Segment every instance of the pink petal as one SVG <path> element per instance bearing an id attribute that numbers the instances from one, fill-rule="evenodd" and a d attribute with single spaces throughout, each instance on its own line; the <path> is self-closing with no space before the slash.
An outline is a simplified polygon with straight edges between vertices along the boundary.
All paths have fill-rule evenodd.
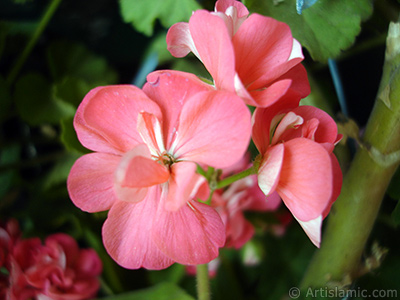
<path id="1" fill-rule="evenodd" d="M 166 182 L 169 177 L 169 170 L 163 165 L 158 163 L 152 159 L 148 147 L 144 144 L 140 144 L 134 148 L 123 156 L 115 172 L 115 189 L 119 200 L 131 202 L 139 202 L 146 196 L 147 188 L 156 185 Z"/>
<path id="2" fill-rule="evenodd" d="M 168 193 L 167 198 L 165 204 L 165 209 L 169 211 L 175 211 L 182 207 L 185 203 L 189 201 L 196 184 L 201 176 L 195 173 L 197 168 L 196 164 L 191 162 L 179 162 L 171 165 L 171 176 L 168 182 Z"/>
<path id="3" fill-rule="evenodd" d="M 274 211 L 278 209 L 282 202 L 281 198 L 277 192 L 272 192 L 269 196 L 265 197 L 264 193 L 261 190 L 258 185 L 252 188 L 253 191 L 256 187 L 259 191 L 259 193 L 257 190 L 257 196 L 253 195 L 252 199 L 254 199 L 246 206 L 246 210 L 259 211 Z M 261 197 L 261 193 L 263 197 Z M 250 191 L 253 193 L 255 192 Z"/>
<path id="4" fill-rule="evenodd" d="M 283 144 L 285 149 L 280 179 L 277 190 L 285 204 L 297 219 L 304 222 L 314 219 L 321 215 L 331 199 L 333 186 L 331 158 L 327 151 L 319 144 L 308 139 L 302 138 L 296 138 Z"/>
<path id="5" fill-rule="evenodd" d="M 319 124 L 320 123 L 318 119 L 312 118 L 314 119 L 307 120 L 307 121 L 302 127 L 302 135 L 300 136 L 313 140 L 315 140 L 315 134 L 318 128 Z M 328 152 L 330 152 L 329 150 Z"/>
<path id="6" fill-rule="evenodd" d="M 225 227 L 218 214 L 214 209 L 207 205 L 194 201 L 190 201 L 177 211 L 171 212 L 165 210 L 160 206 L 155 219 L 155 223 L 153 227 L 153 239 L 163 253 L 177 262 L 183 264 L 204 264 L 209 262 L 217 257 L 219 248 L 223 246 L 225 242 Z"/>
<path id="7" fill-rule="evenodd" d="M 257 107 L 267 107 L 272 105 L 282 98 L 287 92 L 292 84 L 292 80 L 282 80 L 275 82 L 268 86 L 253 90 L 248 90 L 253 100 L 254 104 L 250 103 L 245 100 L 248 105 L 253 105 Z"/>
<path id="8" fill-rule="evenodd" d="M 276 66 L 274 70 L 270 72 L 268 72 L 261 76 L 253 82 L 248 87 L 249 90 L 258 90 L 268 86 L 274 83 L 284 80 L 291 81 L 290 89 L 297 93 L 300 98 L 304 98 L 310 93 L 310 89 L 308 80 L 307 73 L 304 67 L 301 63 L 302 58 L 297 58 L 289 61 L 278 66 Z M 271 75 L 271 73 L 276 75 L 273 78 Z"/>
<path id="9" fill-rule="evenodd" d="M 262 77 L 265 85 L 275 79 L 287 72 L 292 66 L 282 67 L 287 65 L 293 46 L 293 39 L 290 29 L 286 24 L 270 18 L 256 14 L 251 14 L 243 23 L 233 38 L 232 41 L 235 51 L 236 63 L 236 70 L 245 86 L 249 85 Z"/>
<path id="10" fill-rule="evenodd" d="M 180 22 L 173 25 L 169 29 L 166 37 L 167 47 L 168 51 L 175 57 L 182 57 L 186 56 L 190 52 L 192 52 L 201 60 L 198 53 L 193 41 L 189 28 L 189 23 Z"/>
<path id="11" fill-rule="evenodd" d="M 88 212 L 96 212 L 108 210 L 117 199 L 114 189 L 114 173 L 121 158 L 120 156 L 102 153 L 91 153 L 81 157 L 76 161 L 71 170 L 67 181 L 67 185 L 70 197 L 74 204 L 81 209 Z"/>
<path id="12" fill-rule="evenodd" d="M 61 258 L 68 264 L 63 266 L 64 268 L 68 266 L 69 267 L 74 267 L 75 262 L 79 257 L 80 250 L 77 243 L 74 238 L 66 234 L 62 233 L 57 233 L 51 235 L 46 238 L 45 242 L 46 246 L 52 248 L 65 254 L 65 257 Z"/>
<path id="13" fill-rule="evenodd" d="M 198 175 L 200 176 L 195 176 L 197 177 L 191 196 L 190 194 L 191 199 L 195 199 L 199 201 L 207 201 L 207 200 L 209 197 L 210 193 L 210 189 L 207 181 L 205 178 L 205 177 Z"/>
<path id="14" fill-rule="evenodd" d="M 161 120 L 161 115 L 159 107 L 144 94 L 142 90 L 134 86 L 126 85 L 115 86 L 99 87 L 94 89 L 87 94 L 78 108 L 74 121 L 74 125 L 79 139 L 84 146 L 94 151 L 105 152 L 116 154 L 120 154 L 129 150 L 142 141 L 136 129 L 137 117 L 140 111 L 145 111 L 153 114 Z"/>
<path id="15" fill-rule="evenodd" d="M 199 10 L 194 13 L 190 19 L 189 24 L 191 34 L 197 50 L 202 62 L 214 79 L 216 88 L 234 92 L 235 63 L 235 56 L 230 35 L 223 19 L 204 10 Z"/>
<path id="16" fill-rule="evenodd" d="M 251 163 L 250 152 L 247 151 L 244 155 L 238 162 L 234 164 L 224 168 L 222 171 L 222 175 L 220 175 L 224 178 L 226 177 L 242 171 L 250 167 L 251 167 L 252 164 Z"/>
<path id="17" fill-rule="evenodd" d="M 291 80 L 292 83 L 289 90 L 293 93 L 300 99 L 304 98 L 309 95 L 311 91 L 306 70 L 302 64 L 298 63 L 299 64 L 295 65 L 289 70 L 281 76 L 280 77 L 276 79 L 276 81 L 287 80 Z"/>
<path id="18" fill-rule="evenodd" d="M 304 119 L 306 124 L 308 120 L 317 119 L 319 122 L 318 127 L 314 135 L 315 141 L 319 143 L 329 143 L 334 144 L 338 136 L 337 127 L 336 123 L 331 116 L 322 110 L 312 106 L 307 106 L 303 105 L 305 106 L 300 106 L 294 109 L 293 108 L 293 112 L 300 116 Z"/>
<path id="19" fill-rule="evenodd" d="M 183 72 L 167 70 L 169 71 L 158 71 L 151 73 L 147 76 L 148 83 L 144 85 L 143 89 L 147 95 L 159 105 L 162 111 L 164 118 L 162 121 L 162 129 L 165 149 L 169 149 L 173 140 L 174 140 L 178 125 L 180 115 L 182 107 L 191 97 L 199 92 L 204 91 L 212 90 L 213 88 L 200 80 L 199 78 L 192 74 Z"/>
<path id="20" fill-rule="evenodd" d="M 228 8 L 232 6 L 236 8 L 237 12 L 237 15 L 239 18 L 248 16 L 249 12 L 245 5 L 239 1 L 233 0 L 218 0 L 215 5 L 215 11 L 221 12 L 225 13 Z"/>
<path id="21" fill-rule="evenodd" d="M 271 126 L 271 122 L 282 114 L 286 113 L 298 106 L 300 99 L 297 94 L 293 93 L 289 91 L 285 95 L 272 105 L 267 108 L 262 108 L 258 107 L 254 112 L 252 118 L 253 118 L 252 137 L 253 141 L 260 153 L 265 153 L 270 144 L 270 134 L 273 129 Z M 272 126 L 276 126 L 275 122 Z"/>
<path id="22" fill-rule="evenodd" d="M 133 269 L 137 269 L 142 267 L 156 270 L 163 269 L 175 262 L 160 251 L 151 236 L 151 232 L 159 203 L 160 191 L 160 187 L 152 187 L 149 191 L 145 199 L 138 203 L 119 202 L 114 205 L 109 212 L 108 217 L 103 226 L 103 240 L 106 250 L 114 260 L 124 268 Z"/>
<path id="23" fill-rule="evenodd" d="M 87 248 L 89 249 L 81 249 L 80 252 L 78 259 L 76 262 L 75 267 L 76 271 L 83 275 L 82 277 L 86 277 L 87 278 L 91 277 L 98 276 L 101 274 L 103 267 L 102 262 L 99 257 L 95 250 L 91 248 Z"/>
<path id="24" fill-rule="evenodd" d="M 322 219 L 323 219 L 321 215 L 320 214 L 317 218 L 307 221 L 302 221 L 298 220 L 295 216 L 295 218 L 299 223 L 311 241 L 315 246 L 319 248 L 320 247 L 321 235 Z"/>
<path id="25" fill-rule="evenodd" d="M 232 247 L 236 249 L 240 249 L 247 242 L 253 237 L 255 231 L 253 226 L 250 222 L 246 220 L 242 212 L 240 211 L 235 214 L 229 218 L 228 222 L 226 225 L 227 239 L 225 247 Z"/>
<path id="26" fill-rule="evenodd" d="M 321 147 L 322 145 L 328 153 L 332 153 L 334 149 L 335 145 L 331 143 L 320 143 Z"/>
<path id="27" fill-rule="evenodd" d="M 146 143 L 150 150 L 151 154 L 156 156 L 160 155 L 165 151 L 162 132 L 161 125 L 158 119 L 152 114 L 145 112 L 140 112 L 138 116 L 137 125 L 137 129 L 143 140 L 145 144 Z"/>
<path id="28" fill-rule="evenodd" d="M 182 159 L 189 160 L 219 168 L 229 166 L 240 160 L 246 151 L 250 137 L 251 131 L 251 119 L 249 110 L 240 98 L 233 94 L 219 91 L 217 92 L 207 92 L 199 93 L 192 97 L 184 106 L 181 113 L 179 127 L 177 134 L 176 148 L 172 150 L 177 158 Z"/>
<path id="29" fill-rule="evenodd" d="M 247 105 L 254 106 L 259 106 L 258 103 L 253 97 L 244 85 L 241 80 L 238 74 L 236 73 L 235 72 L 234 81 L 234 86 L 236 94 L 243 99 L 243 100 Z"/>
<path id="30" fill-rule="evenodd" d="M 249 13 L 247 9 L 241 2 L 237 1 L 228 0 L 226 1 L 222 0 L 216 2 L 214 15 L 217 15 L 224 20 L 230 36 L 231 38 L 235 34 L 242 24 L 247 17 Z"/>
<path id="31" fill-rule="evenodd" d="M 260 154 L 265 153 L 270 144 L 270 132 L 271 122 L 274 116 L 273 112 L 269 113 L 271 112 L 267 109 L 263 108 L 256 108 L 252 116 L 252 139 Z"/>
<path id="32" fill-rule="evenodd" d="M 277 187 L 280 180 L 281 175 L 281 171 L 283 162 L 285 149 L 282 143 L 270 148 L 264 155 L 263 160 L 259 168 L 258 173 L 258 184 L 260 188 L 263 192 L 267 196 L 274 192 Z"/>
<path id="33" fill-rule="evenodd" d="M 304 119 L 292 112 L 288 112 L 281 120 L 277 126 L 273 135 L 271 143 L 272 145 L 276 144 L 279 140 L 282 140 L 281 137 L 284 132 L 291 128 L 298 128 L 302 123 L 303 125 L 303 120 Z"/>
<path id="34" fill-rule="evenodd" d="M 336 157 L 332 152 L 330 156 L 332 164 L 333 174 L 333 189 L 332 196 L 327 207 L 325 209 L 323 213 L 323 217 L 324 219 L 328 215 L 333 204 L 339 196 L 340 195 L 343 179 L 343 175 L 338 161 Z"/>

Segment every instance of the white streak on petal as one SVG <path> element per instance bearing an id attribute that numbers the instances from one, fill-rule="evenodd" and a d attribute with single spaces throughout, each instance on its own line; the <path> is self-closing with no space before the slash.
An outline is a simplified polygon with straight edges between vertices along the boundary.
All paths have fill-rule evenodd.
<path id="1" fill-rule="evenodd" d="M 316 218 L 306 222 L 301 221 L 294 216 L 294 217 L 298 222 L 301 226 L 314 245 L 319 248 L 320 247 L 321 237 L 322 218 L 322 214 Z"/>
<path id="2" fill-rule="evenodd" d="M 289 61 L 293 59 L 298 58 L 304 59 L 304 57 L 302 51 L 302 47 L 300 43 L 295 39 L 293 39 L 293 45 L 291 53 L 288 60 Z"/>

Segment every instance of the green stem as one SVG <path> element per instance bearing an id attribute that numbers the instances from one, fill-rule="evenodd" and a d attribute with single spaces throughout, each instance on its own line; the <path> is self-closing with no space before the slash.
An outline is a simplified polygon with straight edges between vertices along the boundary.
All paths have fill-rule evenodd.
<path id="1" fill-rule="evenodd" d="M 199 165 L 197 165 L 197 173 L 198 173 L 204 177 L 207 178 L 207 174 L 205 170 Z"/>
<path id="2" fill-rule="evenodd" d="M 253 166 L 239 173 L 233 175 L 222 180 L 217 183 L 216 189 L 224 188 L 225 187 L 233 183 L 234 182 L 244 178 L 257 172 L 255 167 Z"/>
<path id="3" fill-rule="evenodd" d="M 37 41 L 46 27 L 54 13 L 58 7 L 62 0 L 52 0 L 41 19 L 39 24 L 23 51 L 18 58 L 7 78 L 7 84 L 10 85 L 12 84 L 18 75 L 20 70 L 34 47 L 36 45 Z"/>
<path id="4" fill-rule="evenodd" d="M 342 192 L 332 209 L 322 241 L 321 247 L 315 254 L 303 279 L 301 286 L 304 290 L 310 287 L 318 288 L 324 286 L 333 287 L 346 285 L 362 274 L 363 268 L 361 258 L 377 215 L 388 185 L 399 164 L 400 134 L 400 85 L 400 24 L 391 24 L 389 31 L 383 75 L 376 102 L 365 131 L 363 147 L 359 148 L 343 181 Z"/>
<path id="5" fill-rule="evenodd" d="M 206 264 L 196 265 L 196 271 L 197 288 L 198 300 L 210 300 L 210 287 L 209 278 L 208 265 Z"/>

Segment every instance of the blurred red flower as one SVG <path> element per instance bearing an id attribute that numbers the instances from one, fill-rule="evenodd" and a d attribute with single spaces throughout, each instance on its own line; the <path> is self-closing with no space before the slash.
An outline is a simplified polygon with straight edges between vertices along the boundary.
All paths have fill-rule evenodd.
<path id="1" fill-rule="evenodd" d="M 102 263 L 96 252 L 92 249 L 80 249 L 76 241 L 67 234 L 59 233 L 48 236 L 43 245 L 39 238 L 21 239 L 18 224 L 13 220 L 7 223 L 5 227 L 0 227 L 0 266 L 4 271 L 0 278 L 0 298 L 5 299 L 12 299 L 19 300 L 30 299 L 45 300 L 49 299 L 56 300 L 77 300 L 90 299 L 96 295 L 100 285 L 98 277 L 102 270 Z"/>

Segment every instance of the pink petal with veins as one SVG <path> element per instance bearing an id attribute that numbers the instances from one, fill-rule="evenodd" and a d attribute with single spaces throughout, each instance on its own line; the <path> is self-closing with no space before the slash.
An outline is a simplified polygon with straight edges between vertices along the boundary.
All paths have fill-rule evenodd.
<path id="1" fill-rule="evenodd" d="M 296 218 L 301 221 L 309 221 L 316 218 L 321 215 L 329 203 L 332 195 L 333 185 L 333 173 L 331 159 L 329 153 L 319 144 L 308 139 L 302 138 L 296 138 L 283 144 L 285 149 L 284 157 L 277 191 L 285 204 Z"/>
<path id="2" fill-rule="evenodd" d="M 83 156 L 78 159 L 73 166 L 68 177 L 67 184 L 70 197 L 74 204 L 81 209 L 88 212 L 96 212 L 108 210 L 117 200 L 114 188 L 114 172 L 119 162 L 121 157 L 115 155 L 103 153 L 91 153 Z"/>
<path id="3" fill-rule="evenodd" d="M 155 115 L 161 119 L 161 115 L 159 107 L 151 100 L 138 87 L 127 85 L 121 85 L 119 86 L 113 86 L 99 87 L 92 90 L 87 94 L 78 108 L 74 121 L 74 125 L 79 139 L 82 145 L 93 151 L 104 152 L 115 154 L 120 154 L 129 150 L 142 141 L 136 129 L 137 116 L 140 111 L 144 110 Z"/>
<path id="4" fill-rule="evenodd" d="M 180 118 L 176 144 L 173 151 L 178 158 L 193 161 L 197 163 L 202 163 L 219 168 L 230 166 L 240 160 L 244 154 L 248 146 L 251 132 L 251 119 L 249 110 L 240 98 L 233 94 L 225 92 L 217 91 L 216 92 L 198 93 L 189 100 L 183 108 Z"/>
<path id="5" fill-rule="evenodd" d="M 160 250 L 175 261 L 182 264 L 202 264 L 207 263 L 214 259 L 218 256 L 218 249 L 224 245 L 225 241 L 225 228 L 223 223 L 217 212 L 208 205 L 194 201 L 190 201 L 178 210 L 170 212 L 165 210 L 161 205 L 159 208 L 155 220 L 152 237 Z"/>
<path id="6" fill-rule="evenodd" d="M 102 236 L 105 247 L 107 251 L 114 260 L 124 268 L 133 269 L 137 269 L 142 267 L 155 270 L 164 269 L 175 262 L 159 250 L 152 237 L 152 229 L 159 204 L 161 190 L 158 186 L 150 188 L 146 198 L 142 201 L 138 203 L 119 202 L 115 204 L 109 212 L 108 217 L 103 226 Z"/>

